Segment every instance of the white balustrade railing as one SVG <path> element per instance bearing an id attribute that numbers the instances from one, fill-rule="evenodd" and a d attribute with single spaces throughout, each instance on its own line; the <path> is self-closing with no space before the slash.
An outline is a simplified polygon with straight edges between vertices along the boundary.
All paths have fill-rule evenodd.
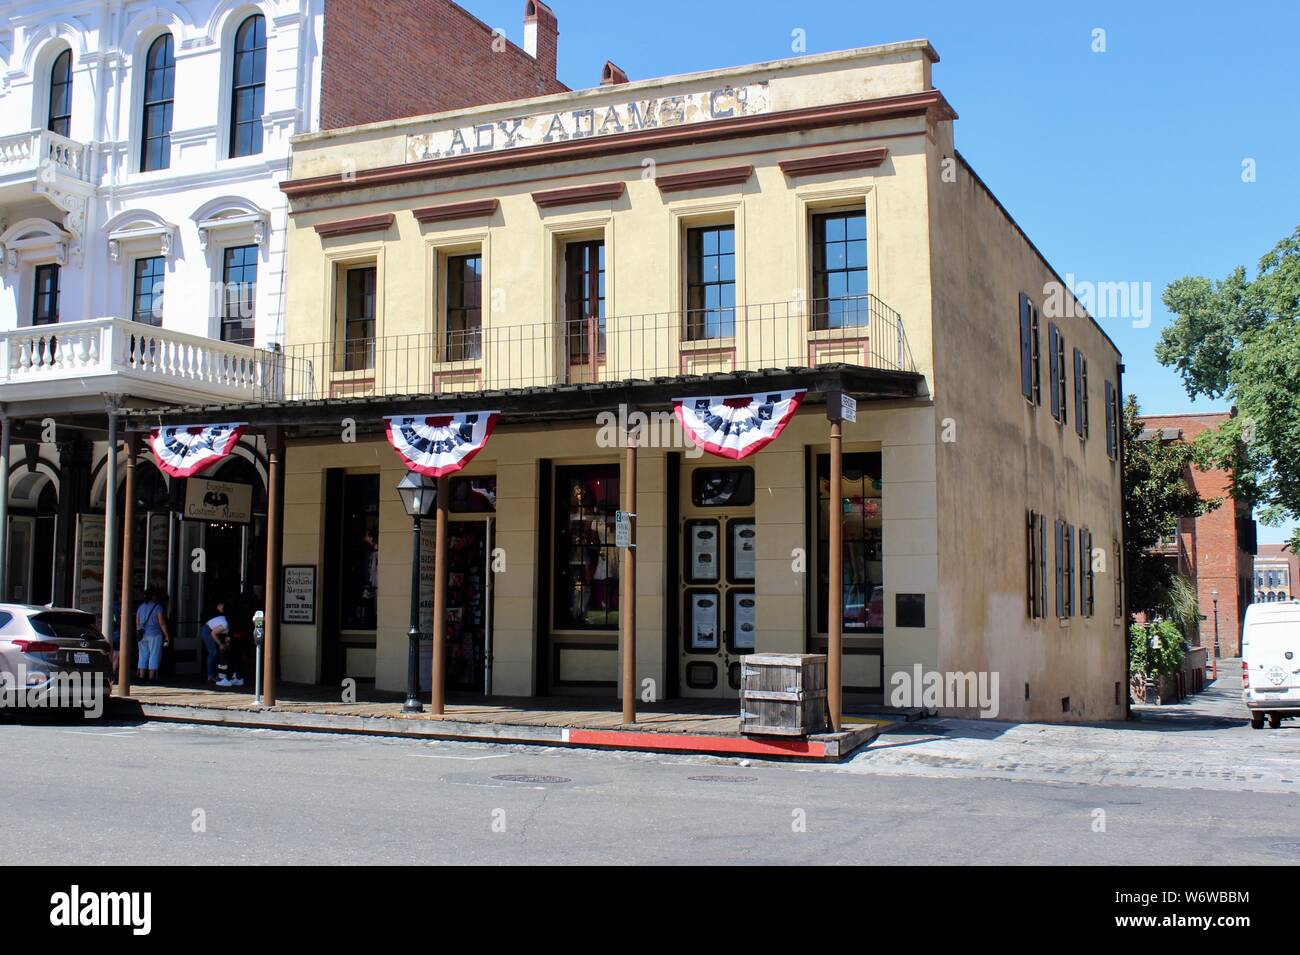
<path id="1" fill-rule="evenodd" d="M 37 129 L 0 137 L 0 176 L 19 171 L 39 172 L 40 168 L 47 164 L 57 171 L 83 181 L 89 181 L 89 147 L 85 145 L 45 129 Z"/>
<path id="2" fill-rule="evenodd" d="M 50 383 L 52 397 L 60 390 L 55 383 L 114 375 L 121 380 L 116 386 L 101 382 L 93 388 L 126 394 L 132 393 L 132 383 L 163 386 L 177 391 L 177 403 L 197 395 L 225 399 L 248 400 L 274 397 L 279 385 L 280 354 L 120 319 L 98 319 L 89 321 L 52 324 L 0 332 L 0 401 L 6 385 Z"/>

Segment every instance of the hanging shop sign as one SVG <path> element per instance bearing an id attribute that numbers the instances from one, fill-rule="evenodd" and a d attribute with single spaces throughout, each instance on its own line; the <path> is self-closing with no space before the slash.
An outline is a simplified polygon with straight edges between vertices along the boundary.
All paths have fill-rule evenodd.
<path id="1" fill-rule="evenodd" d="M 158 427 L 150 432 L 150 444 L 161 471 L 175 477 L 188 478 L 209 467 L 229 454 L 239 439 L 245 426 L 244 422 L 195 426 Z"/>
<path id="2" fill-rule="evenodd" d="M 480 411 L 430 416 L 387 416 L 387 439 L 410 470 L 433 477 L 445 476 L 461 469 L 486 445 L 499 417 L 499 412 Z"/>
<path id="3" fill-rule="evenodd" d="M 735 460 L 744 458 L 758 451 L 776 438 L 796 412 L 805 394 L 805 390 L 788 391 L 729 396 L 674 399 L 674 411 L 681 425 L 697 445 L 714 454 Z"/>
<path id="4" fill-rule="evenodd" d="M 248 484 L 192 478 L 186 482 L 184 510 L 183 515 L 185 519 L 214 522 L 251 523 L 253 488 Z"/>

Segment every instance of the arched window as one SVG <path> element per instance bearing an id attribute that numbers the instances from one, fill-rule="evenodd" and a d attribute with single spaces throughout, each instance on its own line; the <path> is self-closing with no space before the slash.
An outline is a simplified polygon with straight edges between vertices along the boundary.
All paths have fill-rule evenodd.
<path id="1" fill-rule="evenodd" d="M 258 154 L 262 151 L 264 98 L 266 59 L 266 37 L 264 16 L 252 14 L 242 22 L 235 35 L 232 77 L 230 152 L 230 158 Z"/>
<path id="2" fill-rule="evenodd" d="M 167 169 L 170 162 L 170 136 L 173 118 L 174 72 L 175 65 L 172 36 L 168 33 L 157 38 L 150 46 L 146 57 L 143 99 L 143 118 L 140 169 L 144 171 Z"/>
<path id="3" fill-rule="evenodd" d="M 72 95 L 72 54 L 70 49 L 64 51 L 57 56 L 51 69 L 47 130 L 66 137 L 70 135 L 70 126 Z"/>

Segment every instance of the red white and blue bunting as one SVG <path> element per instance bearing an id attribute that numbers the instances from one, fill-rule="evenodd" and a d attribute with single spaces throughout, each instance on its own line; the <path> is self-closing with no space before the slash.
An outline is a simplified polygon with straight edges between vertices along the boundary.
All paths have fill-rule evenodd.
<path id="1" fill-rule="evenodd" d="M 150 444 L 161 471 L 175 477 L 188 478 L 209 467 L 229 454 L 241 436 L 246 423 L 232 423 L 195 426 L 158 427 L 150 432 Z"/>
<path id="2" fill-rule="evenodd" d="M 729 396 L 674 399 L 674 411 L 682 427 L 698 446 L 716 455 L 736 460 L 744 458 L 758 451 L 776 438 L 796 412 L 806 392 L 800 390 Z"/>
<path id="3" fill-rule="evenodd" d="M 433 477 L 445 476 L 461 469 L 485 446 L 499 418 L 499 413 L 492 410 L 428 416 L 390 416 L 386 418 L 388 440 L 410 470 Z"/>

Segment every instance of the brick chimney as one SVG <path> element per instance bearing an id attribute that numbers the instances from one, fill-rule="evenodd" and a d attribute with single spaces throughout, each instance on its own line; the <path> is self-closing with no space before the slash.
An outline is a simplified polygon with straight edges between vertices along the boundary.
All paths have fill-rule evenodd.
<path id="1" fill-rule="evenodd" d="M 554 12 L 544 3 L 539 0 L 527 0 L 524 17 L 524 48 L 546 72 L 547 76 L 552 77 L 556 76 L 558 39 L 558 23 Z"/>
<path id="2" fill-rule="evenodd" d="M 600 85 L 605 86 L 627 83 L 628 79 L 626 72 L 611 61 L 607 60 L 602 69 Z"/>

